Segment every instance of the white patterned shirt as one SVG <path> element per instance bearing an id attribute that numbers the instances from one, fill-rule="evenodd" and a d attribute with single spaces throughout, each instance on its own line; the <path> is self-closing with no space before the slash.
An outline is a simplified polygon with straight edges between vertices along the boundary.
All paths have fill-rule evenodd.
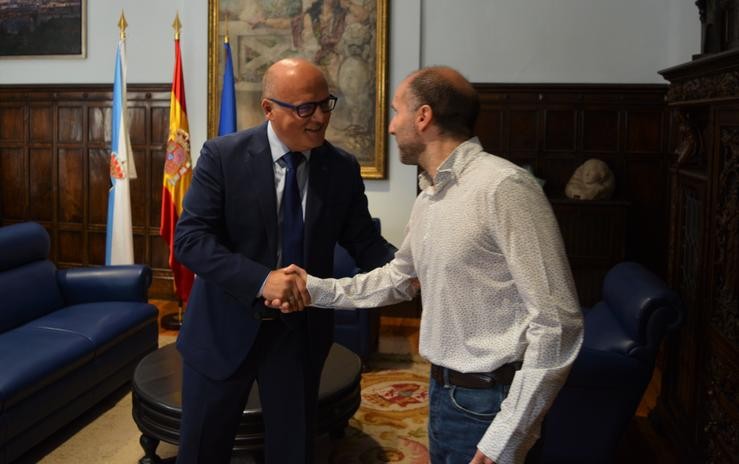
<path id="1" fill-rule="evenodd" d="M 420 354 L 434 364 L 463 372 L 490 372 L 507 363 L 523 361 L 522 368 L 517 372 L 501 409 L 478 444 L 479 450 L 499 464 L 523 462 L 527 452 L 539 436 L 541 421 L 565 380 L 582 343 L 582 317 L 559 229 L 549 203 L 535 179 L 528 173 L 511 162 L 484 152 L 476 137 L 458 146 L 443 163 L 433 181 L 424 173 L 419 179 L 422 190 L 414 204 L 403 243 L 393 261 L 366 274 L 344 279 L 319 279 L 309 276 L 308 287 L 314 307 L 376 307 L 410 299 L 415 294 L 410 279 L 417 276 L 421 284 L 422 310 L 419 347 Z"/>

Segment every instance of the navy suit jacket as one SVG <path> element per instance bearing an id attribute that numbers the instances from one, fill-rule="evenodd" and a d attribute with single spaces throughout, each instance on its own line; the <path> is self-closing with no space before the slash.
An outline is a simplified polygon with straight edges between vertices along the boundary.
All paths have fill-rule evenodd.
<path id="1" fill-rule="evenodd" d="M 175 257 L 197 275 L 191 293 L 177 343 L 184 360 L 193 368 L 213 379 L 225 379 L 235 371 L 247 355 L 261 323 L 255 316 L 257 309 L 263 306 L 263 300 L 256 297 L 269 272 L 277 267 L 278 223 L 273 164 L 265 125 L 206 141 L 202 149 L 175 233 Z M 362 269 L 371 269 L 392 260 L 394 248 L 383 239 L 372 224 L 359 165 L 353 156 L 327 142 L 311 151 L 305 216 L 304 265 L 310 274 L 320 277 L 332 276 L 334 249 L 337 242 L 347 249 Z M 327 353 L 332 341 L 333 310 L 311 309 L 306 311 L 306 329 L 317 353 Z"/>

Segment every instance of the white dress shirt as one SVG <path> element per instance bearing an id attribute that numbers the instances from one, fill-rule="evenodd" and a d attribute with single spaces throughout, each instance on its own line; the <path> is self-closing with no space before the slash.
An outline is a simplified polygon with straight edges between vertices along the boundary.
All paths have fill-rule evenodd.
<path id="1" fill-rule="evenodd" d="M 458 146 L 443 163 L 433 181 L 424 173 L 419 179 L 422 190 L 414 204 L 402 246 L 391 262 L 366 274 L 338 280 L 309 277 L 307 285 L 314 307 L 376 307 L 410 299 L 415 293 L 409 279 L 417 276 L 421 284 L 422 308 L 419 353 L 432 363 L 463 372 L 490 372 L 507 363 L 518 361 L 523 362 L 497 415 L 478 445 L 479 450 L 499 464 L 523 462 L 528 450 L 538 438 L 541 420 L 564 382 L 582 343 L 582 315 L 558 226 L 549 203 L 535 179 L 523 169 L 503 159 L 484 152 L 476 137 Z"/>
<path id="2" fill-rule="evenodd" d="M 267 133 L 271 156 L 273 160 L 274 180 L 276 191 L 276 199 L 278 223 L 277 234 L 277 255 L 278 267 L 282 267 L 282 249 L 281 245 L 282 241 L 282 221 L 281 206 L 284 189 L 287 170 L 287 165 L 285 161 L 282 157 L 291 150 L 278 138 L 275 132 L 270 121 L 268 121 L 267 128 Z M 302 152 L 305 157 L 305 162 L 300 163 L 297 170 L 297 180 L 301 198 L 301 202 L 303 213 L 303 217 L 305 217 L 307 192 L 308 191 L 309 175 L 310 150 Z M 261 286 L 257 295 L 258 299 L 262 297 L 267 278 Z"/>

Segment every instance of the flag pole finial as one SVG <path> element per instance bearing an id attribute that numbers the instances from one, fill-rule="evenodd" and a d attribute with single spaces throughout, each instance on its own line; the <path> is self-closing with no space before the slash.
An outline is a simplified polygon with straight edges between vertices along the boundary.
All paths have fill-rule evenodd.
<path id="1" fill-rule="evenodd" d="M 179 13 L 177 11 L 176 17 L 173 23 L 172 22 L 172 26 L 175 31 L 175 40 L 179 40 L 180 38 L 180 31 L 182 27 L 181 24 L 179 17 Z"/>
<path id="2" fill-rule="evenodd" d="M 121 40 L 125 40 L 126 35 L 125 30 L 127 28 L 128 24 L 126 21 L 123 10 L 121 12 L 120 18 L 118 22 L 118 26 L 120 31 L 120 38 Z"/>
<path id="3" fill-rule="evenodd" d="M 225 19 L 225 28 L 224 43 L 229 43 L 228 24 L 228 16 L 226 16 Z"/>

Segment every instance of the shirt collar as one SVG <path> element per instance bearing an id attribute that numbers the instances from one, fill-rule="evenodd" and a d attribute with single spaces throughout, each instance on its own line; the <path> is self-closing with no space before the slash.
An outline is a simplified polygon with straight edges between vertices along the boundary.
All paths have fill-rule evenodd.
<path id="1" fill-rule="evenodd" d="M 270 149 L 273 162 L 276 162 L 284 155 L 291 150 L 282 142 L 274 131 L 272 126 L 271 121 L 268 121 L 267 128 L 267 132 Z M 306 159 L 306 163 L 310 160 L 310 156 L 311 150 L 307 150 L 302 152 Z"/>
<path id="2" fill-rule="evenodd" d="M 459 177 L 465 168 L 483 149 L 477 136 L 471 138 L 457 146 L 442 163 L 437 171 L 436 176 L 432 179 L 428 173 L 423 172 L 418 176 L 420 189 L 424 190 L 432 186 L 438 191 L 445 187 L 451 180 Z"/>

